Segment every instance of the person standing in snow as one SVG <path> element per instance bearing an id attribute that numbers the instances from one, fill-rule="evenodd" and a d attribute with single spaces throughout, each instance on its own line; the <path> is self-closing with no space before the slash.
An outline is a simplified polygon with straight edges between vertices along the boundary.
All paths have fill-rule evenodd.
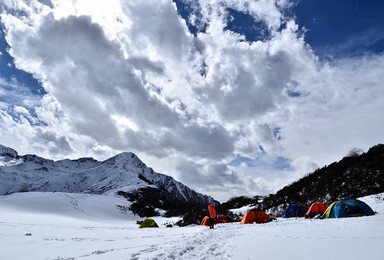
<path id="1" fill-rule="evenodd" d="M 216 211 L 214 206 L 213 204 L 209 204 L 208 207 L 209 213 L 210 229 L 213 229 L 214 227 L 216 215 Z"/>

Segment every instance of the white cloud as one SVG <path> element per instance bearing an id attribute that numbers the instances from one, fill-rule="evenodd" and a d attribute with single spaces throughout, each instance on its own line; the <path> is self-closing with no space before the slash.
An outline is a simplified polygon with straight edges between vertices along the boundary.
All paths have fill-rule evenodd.
<path id="1" fill-rule="evenodd" d="M 341 60 L 336 63 L 323 66 L 316 75 L 303 79 L 302 83 L 307 83 L 305 90 L 311 94 L 294 99 L 287 114 L 276 117 L 276 120 L 290 119 L 281 124 L 283 137 L 281 142 L 284 147 L 296 147 L 289 150 L 291 157 L 295 158 L 307 155 L 316 159 L 320 166 L 342 158 L 353 147 L 360 147 L 365 151 L 373 145 L 383 141 L 380 132 L 384 131 L 382 123 L 383 117 L 380 111 L 384 108 L 384 104 L 380 101 L 384 95 L 384 89 L 380 86 L 384 78 L 379 68 L 384 65 L 384 56 L 372 56 L 366 58 Z"/>
<path id="2" fill-rule="evenodd" d="M 0 76 L 0 98 L 7 108 L 14 106 L 24 106 L 30 108 L 39 104 L 40 102 L 40 97 L 34 95 L 28 87 L 24 85 L 19 83 L 17 79 L 13 77 L 9 80 L 6 79 Z"/>
<path id="3" fill-rule="evenodd" d="M 19 106 L 15 106 L 14 109 L 15 112 L 21 114 L 30 115 L 29 111 L 24 107 Z"/>
<path id="4" fill-rule="evenodd" d="M 383 136 L 382 115 L 377 111 L 382 111 L 383 56 L 343 60 L 331 64 L 321 63 L 306 43 L 295 22 L 284 17 L 280 10 L 289 7 L 288 1 L 202 1 L 193 3 L 195 24 L 201 26 L 201 31 L 195 35 L 189 32 L 185 21 L 177 14 L 176 5 L 169 0 L 133 1 L 8 1 L 4 4 L 6 12 L 0 15 L 6 29 L 6 39 L 17 68 L 33 74 L 42 84 L 47 93 L 38 103 L 20 103 L 21 97 L 15 94 L 15 101 L 1 104 L 0 143 L 11 146 L 21 153 L 34 153 L 51 158 L 91 156 L 102 159 L 121 151 L 133 151 L 154 169 L 173 176 L 199 191 L 223 200 L 235 195 L 270 193 L 301 176 L 314 167 L 340 159 L 352 147 L 366 148 L 378 143 Z M 261 41 L 247 43 L 242 35 L 226 30 L 228 18 L 227 7 L 246 13 L 267 25 L 270 37 Z M 231 167 L 230 163 L 238 155 L 251 161 Z M 10 94 L 11 84 L 0 78 L 0 83 Z"/>

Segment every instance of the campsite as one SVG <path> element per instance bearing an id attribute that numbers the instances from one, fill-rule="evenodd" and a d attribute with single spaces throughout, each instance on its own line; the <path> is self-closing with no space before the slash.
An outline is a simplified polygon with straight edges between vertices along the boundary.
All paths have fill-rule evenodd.
<path id="1" fill-rule="evenodd" d="M 278 0 L 0 0 L 0 260 L 126 260 L 219 260 L 223 259 L 246 260 L 383 260 L 384 224 L 384 0 L 324 1 Z"/>
<path id="2" fill-rule="evenodd" d="M 384 194 L 372 195 L 358 199 L 369 205 L 376 214 L 372 216 L 320 219 L 307 219 L 303 217 L 282 218 L 263 224 L 241 224 L 237 222 L 216 224 L 214 229 L 198 225 L 189 225 L 185 227 L 167 227 L 167 224 L 176 222 L 178 218 L 153 217 L 160 228 L 140 228 L 136 222 L 138 216 L 123 214 L 116 209 L 115 204 L 123 205 L 128 201 L 112 196 L 99 195 L 38 192 L 18 193 L 0 197 L 0 243 L 2 247 L 0 259 L 23 259 L 27 256 L 32 256 L 36 259 L 254 259 L 255 255 L 269 259 L 292 259 L 305 258 L 310 254 L 312 259 L 382 259 L 382 246 L 384 239 Z M 235 209 L 244 213 L 250 208 Z"/>

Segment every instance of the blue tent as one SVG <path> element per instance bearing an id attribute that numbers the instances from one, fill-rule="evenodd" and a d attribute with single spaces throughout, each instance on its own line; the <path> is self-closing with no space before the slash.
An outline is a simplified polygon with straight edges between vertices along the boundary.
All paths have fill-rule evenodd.
<path id="1" fill-rule="evenodd" d="M 294 204 L 290 204 L 285 211 L 283 218 L 298 217 L 303 217 L 305 213 L 298 205 Z"/>
<path id="2" fill-rule="evenodd" d="M 356 199 L 350 198 L 346 199 L 343 199 L 339 201 L 335 202 L 331 204 L 323 215 L 323 217 L 328 218 L 341 218 L 345 217 L 362 216 L 368 216 L 373 215 L 375 214 L 373 210 L 365 203 L 362 201 Z"/>

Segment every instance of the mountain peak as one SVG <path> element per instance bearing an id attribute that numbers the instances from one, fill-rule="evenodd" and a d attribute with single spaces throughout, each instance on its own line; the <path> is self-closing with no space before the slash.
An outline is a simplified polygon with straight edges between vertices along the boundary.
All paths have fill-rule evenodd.
<path id="1" fill-rule="evenodd" d="M 115 157 L 129 158 L 134 159 L 141 160 L 136 156 L 137 155 L 131 152 L 124 152 L 117 154 Z"/>
<path id="2" fill-rule="evenodd" d="M 142 168 L 146 166 L 137 156 L 137 155 L 131 152 L 123 152 L 121 153 L 116 155 L 106 160 L 105 162 L 112 163 L 123 166 L 124 165 L 132 165 L 136 167 Z"/>

